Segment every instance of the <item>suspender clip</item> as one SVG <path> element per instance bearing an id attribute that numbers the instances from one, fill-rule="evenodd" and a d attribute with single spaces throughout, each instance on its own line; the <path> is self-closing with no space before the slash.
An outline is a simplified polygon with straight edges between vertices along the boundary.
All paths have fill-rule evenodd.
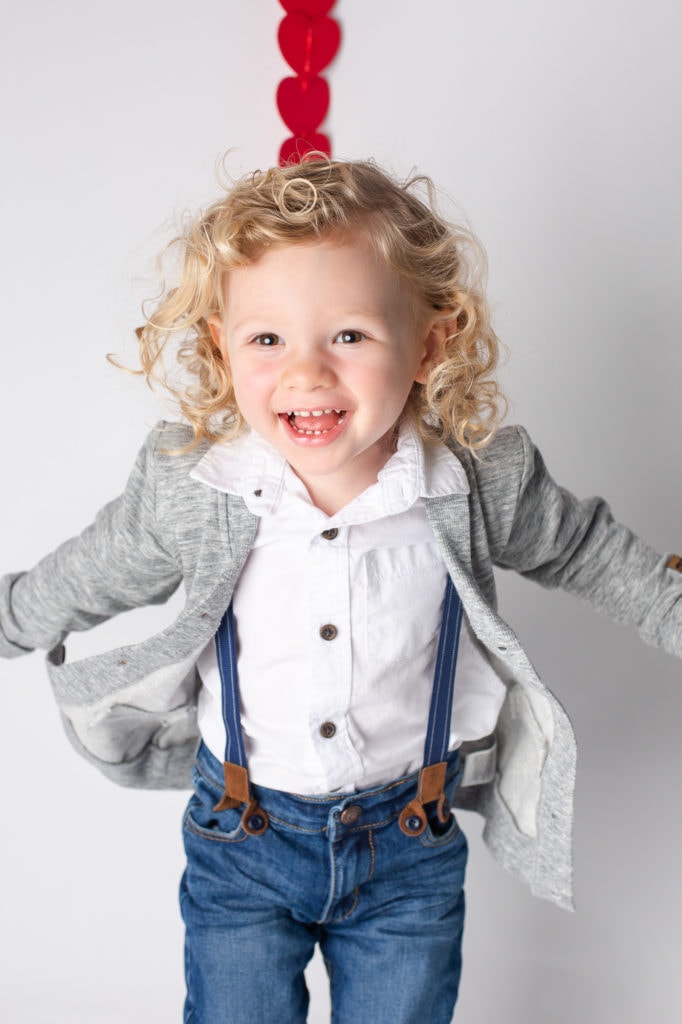
<path id="1" fill-rule="evenodd" d="M 450 815 L 450 806 L 444 791 L 444 787 L 447 767 L 447 762 L 443 761 L 423 767 L 419 773 L 418 795 L 403 809 L 399 817 L 399 827 L 406 836 L 417 836 L 423 833 L 426 828 L 428 820 L 426 806 L 435 804 L 435 810 L 438 821 L 442 824 L 447 823 Z"/>
<path id="2" fill-rule="evenodd" d="M 242 819 L 242 826 L 247 833 L 253 835 L 259 835 L 266 831 L 269 823 L 268 816 L 251 794 L 247 768 L 231 762 L 224 762 L 225 789 L 222 798 L 214 807 L 214 811 L 222 811 L 228 809 L 234 809 L 246 804 Z"/>

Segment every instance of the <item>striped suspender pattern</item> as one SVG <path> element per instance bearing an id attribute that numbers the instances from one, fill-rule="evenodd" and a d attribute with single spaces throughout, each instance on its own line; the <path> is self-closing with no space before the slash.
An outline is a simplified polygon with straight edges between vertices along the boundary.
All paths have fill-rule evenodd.
<path id="1" fill-rule="evenodd" d="M 402 812 L 399 819 L 400 828 L 407 835 L 420 835 L 427 825 L 427 807 L 433 806 L 441 822 L 446 822 L 450 812 L 444 791 L 455 675 L 463 610 L 460 598 L 449 576 L 447 581 L 430 704 L 423 764 L 419 774 L 418 794 Z M 225 727 L 226 743 L 224 767 L 225 787 L 223 797 L 214 810 L 246 806 L 242 820 L 246 831 L 257 835 L 266 830 L 268 824 L 267 815 L 252 797 L 240 718 L 240 707 L 233 610 L 231 604 L 224 615 L 215 638 L 217 662 L 221 680 L 223 722 Z"/>

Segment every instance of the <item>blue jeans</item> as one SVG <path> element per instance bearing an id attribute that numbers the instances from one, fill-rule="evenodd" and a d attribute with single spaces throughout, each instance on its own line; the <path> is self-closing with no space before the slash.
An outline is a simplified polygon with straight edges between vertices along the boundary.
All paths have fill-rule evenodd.
<path id="1" fill-rule="evenodd" d="M 454 817 L 444 827 L 437 823 L 418 836 L 407 836 L 398 828 L 397 815 L 416 793 L 416 773 L 384 787 L 342 796 L 303 797 L 252 785 L 253 792 L 271 821 L 263 835 L 248 835 L 241 826 L 241 810 L 213 811 L 223 792 L 223 767 L 203 744 L 195 765 L 193 794 L 183 822 L 187 865 L 181 885 L 181 908 L 186 927 L 186 978 L 185 1024 L 305 1024 L 309 1003 L 303 971 L 319 942 L 329 976 L 334 1024 L 350 1024 L 362 1020 L 378 1024 L 450 1024 L 459 986 L 467 843 Z M 446 793 L 451 802 L 458 781 L 457 756 L 450 756 Z"/>

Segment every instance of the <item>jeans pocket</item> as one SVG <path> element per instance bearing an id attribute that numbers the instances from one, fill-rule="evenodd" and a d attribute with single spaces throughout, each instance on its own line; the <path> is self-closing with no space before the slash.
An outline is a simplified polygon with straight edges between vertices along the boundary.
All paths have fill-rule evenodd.
<path id="1" fill-rule="evenodd" d="M 227 843 L 243 841 L 247 836 L 242 824 L 242 810 L 239 808 L 218 812 L 205 807 L 196 797 L 192 797 L 185 812 L 184 823 L 185 829 L 197 836 L 214 841 Z"/>
<path id="2" fill-rule="evenodd" d="M 207 776 L 199 765 L 195 765 L 193 774 L 194 794 L 190 799 L 184 817 L 184 827 L 195 835 L 208 839 L 221 842 L 231 842 L 242 841 L 247 835 L 242 826 L 243 807 L 239 807 L 216 811 L 215 807 L 219 802 L 223 794 L 222 789 L 215 780 Z"/>
<path id="3" fill-rule="evenodd" d="M 458 822 L 454 814 L 450 813 L 449 818 L 446 822 L 442 822 L 435 816 L 430 817 L 427 821 L 427 825 L 425 829 L 419 837 L 422 844 L 428 847 L 439 847 L 447 845 L 455 841 L 461 832 Z"/>

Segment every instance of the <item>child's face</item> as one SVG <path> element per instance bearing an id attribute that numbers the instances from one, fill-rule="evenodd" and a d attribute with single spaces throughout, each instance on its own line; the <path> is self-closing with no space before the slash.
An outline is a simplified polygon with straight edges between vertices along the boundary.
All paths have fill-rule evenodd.
<path id="1" fill-rule="evenodd" d="M 422 381 L 442 342 L 440 327 L 417 319 L 410 293 L 400 278 L 381 264 L 364 241 L 327 240 L 274 248 L 250 264 L 226 273 L 224 317 L 210 317 L 212 334 L 231 372 L 237 403 L 246 422 L 280 452 L 306 486 L 313 501 L 331 515 L 372 484 L 393 450 L 394 430 L 415 380 Z"/>

